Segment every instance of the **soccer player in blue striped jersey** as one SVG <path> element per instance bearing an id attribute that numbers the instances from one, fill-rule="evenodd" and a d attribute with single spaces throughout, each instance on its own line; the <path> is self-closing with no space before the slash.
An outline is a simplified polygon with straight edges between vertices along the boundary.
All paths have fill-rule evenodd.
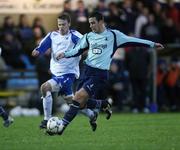
<path id="1" fill-rule="evenodd" d="M 86 50 L 88 49 L 87 59 L 86 57 L 85 61 L 84 70 L 80 77 L 82 81 L 78 89 L 79 89 L 75 94 L 73 98 L 73 104 L 63 118 L 63 130 L 58 134 L 62 134 L 64 130 L 68 125 L 75 117 L 79 109 L 85 106 L 85 105 L 89 108 L 93 108 L 100 107 L 103 109 L 109 109 L 108 103 L 106 101 L 93 99 L 95 100 L 88 101 L 98 89 L 103 87 L 106 82 L 108 78 L 108 72 L 112 58 L 112 57 L 115 52 L 119 47 L 134 46 L 141 46 L 160 49 L 163 48 L 163 44 L 153 42 L 148 40 L 145 40 L 128 36 L 117 30 L 112 30 L 105 27 L 103 15 L 98 12 L 93 12 L 89 17 L 89 22 L 92 32 L 85 34 L 78 43 L 75 48 L 58 54 L 57 58 L 58 60 L 64 58 L 76 57 L 82 54 Z M 139 59 L 141 58 L 136 58 Z"/>
<path id="2" fill-rule="evenodd" d="M 73 48 L 77 43 L 77 42 L 82 36 L 78 31 L 72 30 L 69 29 L 70 25 L 70 19 L 69 15 L 64 13 L 59 16 L 57 20 L 59 30 L 57 31 L 53 31 L 46 35 L 46 36 L 40 43 L 32 52 L 32 56 L 36 57 L 37 56 L 44 53 L 49 49 L 51 49 L 51 51 L 50 70 L 52 74 L 52 78 L 46 82 L 41 85 L 41 90 L 43 102 L 44 118 L 40 124 L 40 128 L 46 128 L 47 122 L 50 117 L 51 117 L 52 113 L 52 104 L 53 100 L 52 97 L 51 92 L 57 92 L 62 95 L 65 100 L 67 103 L 71 103 L 73 95 L 72 86 L 75 79 L 79 77 L 79 66 L 80 56 L 75 57 L 71 58 L 66 58 L 59 60 L 55 59 L 58 53 L 68 51 L 68 50 Z M 84 110 L 79 111 L 90 118 L 90 124 L 91 126 L 93 131 L 95 131 L 97 126 L 95 121 L 97 116 L 97 113 L 89 109 L 82 109 Z"/>

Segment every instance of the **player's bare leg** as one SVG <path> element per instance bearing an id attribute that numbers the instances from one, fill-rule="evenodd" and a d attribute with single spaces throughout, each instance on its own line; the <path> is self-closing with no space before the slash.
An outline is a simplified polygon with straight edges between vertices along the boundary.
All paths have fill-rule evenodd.
<path id="1" fill-rule="evenodd" d="M 81 108 L 83 108 L 85 106 L 86 102 L 89 97 L 88 93 L 82 88 L 80 90 L 76 92 L 74 97 L 73 98 L 72 105 L 71 103 L 69 111 L 64 115 L 64 116 L 62 120 L 63 120 L 63 127 L 62 131 L 61 131 L 57 134 L 61 135 L 64 131 L 65 129 L 68 125 L 76 116 L 80 109 Z"/>
<path id="2" fill-rule="evenodd" d="M 83 88 L 82 88 L 77 92 L 76 93 L 73 99 L 72 105 L 71 105 L 69 110 L 65 115 L 62 120 L 63 120 L 63 126 L 64 126 L 62 130 L 62 131 L 59 132 L 59 136 L 60 135 L 64 132 L 65 129 L 71 121 L 75 118 L 77 114 L 81 107 L 82 109 L 87 103 L 87 108 L 93 109 L 97 108 L 97 104 L 98 105 L 100 109 L 105 109 L 109 110 L 109 103 L 107 101 L 103 100 L 93 100 L 95 101 L 88 100 L 89 96 L 85 89 Z M 107 119 L 109 119 L 108 117 Z"/>

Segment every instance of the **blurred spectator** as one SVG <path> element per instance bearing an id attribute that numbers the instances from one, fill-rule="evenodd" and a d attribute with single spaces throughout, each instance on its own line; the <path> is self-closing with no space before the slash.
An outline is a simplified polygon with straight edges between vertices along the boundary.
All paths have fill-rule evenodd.
<path id="1" fill-rule="evenodd" d="M 153 14 L 150 14 L 148 17 L 148 23 L 142 27 L 141 34 L 141 38 L 147 39 L 153 41 L 160 42 L 161 40 L 161 35 L 160 30 L 156 24 L 155 23 L 155 19 Z"/>
<path id="2" fill-rule="evenodd" d="M 178 94 L 177 92 L 178 96 L 178 100 L 180 100 L 180 91 L 179 93 L 180 89 L 180 76 L 177 82 L 177 88 Z M 178 106 L 180 110 L 180 101 L 178 101 Z M 178 63 L 179 69 L 180 67 L 180 60 Z"/>
<path id="3" fill-rule="evenodd" d="M 85 7 L 84 2 L 82 0 L 78 0 L 80 1 L 77 1 L 77 10 L 75 12 L 77 25 L 76 29 L 81 33 L 84 34 L 89 31 L 88 24 L 89 26 L 88 21 L 88 11 Z"/>
<path id="4" fill-rule="evenodd" d="M 161 3 L 157 1 L 156 0 L 153 4 L 152 9 L 155 19 L 156 25 L 159 27 L 157 28 L 161 28 L 162 24 L 163 26 L 164 21 L 161 15 L 162 15 L 163 10 L 162 7 Z"/>
<path id="5" fill-rule="evenodd" d="M 43 38 L 46 34 L 46 31 L 43 25 L 43 23 L 42 18 L 38 17 L 36 17 L 33 22 L 33 26 L 32 27 L 33 29 L 37 27 L 40 28 Z"/>
<path id="6" fill-rule="evenodd" d="M 143 8 L 145 7 L 142 1 L 137 1 L 135 4 L 135 10 L 138 17 L 142 12 Z"/>
<path id="7" fill-rule="evenodd" d="M 6 16 L 4 19 L 4 21 L 1 29 L 0 36 L 2 36 L 4 32 L 10 32 L 15 36 L 17 33 L 17 28 L 15 26 L 13 18 L 10 16 Z M 2 37 L 1 38 L 2 40 Z"/>
<path id="8" fill-rule="evenodd" d="M 71 0 L 65 0 L 63 6 L 63 13 L 68 13 L 69 15 L 73 13 L 71 9 L 72 8 L 71 5 Z"/>
<path id="9" fill-rule="evenodd" d="M 110 2 L 108 8 L 109 6 L 109 11 L 110 13 L 108 18 L 106 22 L 107 22 L 108 26 L 113 29 L 118 29 L 116 30 L 124 31 L 125 27 L 125 21 L 122 19 L 123 11 L 120 10 L 115 2 Z"/>
<path id="10" fill-rule="evenodd" d="M 94 11 L 97 11 L 101 13 L 102 14 L 103 14 L 105 22 L 107 22 L 107 18 L 108 20 L 110 13 L 109 15 L 109 10 L 106 4 L 106 0 L 99 0 L 99 1 L 96 8 L 95 7 Z"/>
<path id="11" fill-rule="evenodd" d="M 157 102 L 159 110 L 160 111 L 162 111 L 167 108 L 167 100 L 165 88 L 165 80 L 167 73 L 167 64 L 165 60 L 161 59 L 159 59 L 157 65 L 157 77 L 156 75 L 157 79 Z"/>
<path id="12" fill-rule="evenodd" d="M 20 41 L 22 44 L 22 48 L 25 54 L 27 54 L 28 57 L 31 58 L 31 52 L 33 48 L 33 37 L 34 39 L 32 28 L 30 27 L 28 19 L 26 15 L 22 14 L 21 16 L 20 14 L 19 21 L 19 33 L 18 31 Z M 31 63 L 33 63 L 32 61 Z"/>
<path id="13" fill-rule="evenodd" d="M 178 58 L 175 57 L 171 59 L 168 73 L 167 74 L 166 81 L 167 89 L 166 93 L 167 93 L 168 98 L 171 110 L 174 111 L 178 110 L 180 107 L 180 102 L 178 98 L 178 93 L 179 93 L 178 89 L 178 84 L 177 84 L 180 77 L 180 69 L 178 63 Z"/>
<path id="14" fill-rule="evenodd" d="M 148 79 L 150 72 L 150 54 L 148 50 L 143 48 L 131 48 L 127 51 L 126 56 L 126 65 L 129 72 L 130 80 L 132 86 L 133 94 L 133 107 L 132 105 L 133 112 L 137 112 L 141 111 L 148 112 L 148 110 L 146 104 L 147 93 Z"/>
<path id="15" fill-rule="evenodd" d="M 165 21 L 165 23 L 163 27 L 162 28 L 161 35 L 162 33 L 162 42 L 165 43 L 175 43 L 177 38 L 178 38 L 178 34 L 175 26 L 171 18 L 167 18 Z"/>
<path id="16" fill-rule="evenodd" d="M 34 40 L 34 46 L 32 47 L 36 47 L 40 42 L 43 38 L 43 36 L 44 38 L 43 33 L 40 27 L 35 27 L 33 28 Z"/>
<path id="17" fill-rule="evenodd" d="M 74 28 L 77 26 L 76 17 L 75 13 L 72 11 L 71 2 L 71 0 L 65 0 L 63 6 L 63 12 L 60 13 L 65 13 L 69 14 L 69 15 L 71 19 L 71 27 Z"/>
<path id="18" fill-rule="evenodd" d="M 144 25 L 148 23 L 148 16 L 149 12 L 148 8 L 144 7 L 142 10 L 142 11 L 138 17 L 137 18 L 135 22 L 135 35 L 136 37 L 140 37 L 142 28 Z"/>
<path id="19" fill-rule="evenodd" d="M 167 17 L 172 19 L 172 20 L 177 27 L 179 27 L 180 23 L 180 10 L 178 10 L 178 9 L 175 5 L 174 1 L 173 0 L 169 0 L 167 12 Z"/>
<path id="20" fill-rule="evenodd" d="M 2 47 L 2 56 L 4 59 L 7 65 L 13 68 L 18 68 L 20 69 L 25 68 L 25 63 L 23 62 L 21 57 L 23 52 L 22 53 L 22 48 L 21 44 L 14 36 L 11 32 L 6 32 L 3 37 L 4 37 L 2 41 L 0 46 Z"/>
<path id="21" fill-rule="evenodd" d="M 4 61 L 2 57 L 0 55 L 0 89 L 6 89 L 7 77 L 7 72 L 2 72 L 5 71 L 7 70 L 7 66 Z"/>
<path id="22" fill-rule="evenodd" d="M 122 6 L 123 12 L 124 10 L 126 24 L 126 28 L 125 33 L 127 34 L 134 33 L 134 27 L 136 16 L 136 14 L 133 8 L 133 1 L 129 0 L 124 0 Z"/>
<path id="23" fill-rule="evenodd" d="M 124 66 L 122 61 L 116 60 L 114 59 L 111 64 L 110 68 L 109 81 L 109 87 L 108 92 L 109 90 L 109 96 L 112 97 L 113 100 L 113 104 L 120 110 L 122 110 L 123 104 L 127 99 L 128 88 L 129 83 L 128 76 L 127 72 L 123 69 L 124 67 L 122 66 Z"/>
<path id="24" fill-rule="evenodd" d="M 159 0 L 142 0 L 144 3 L 145 4 L 148 6 L 152 8 L 154 3 L 155 3 Z"/>
<path id="25" fill-rule="evenodd" d="M 32 47 L 34 48 L 37 47 L 37 46 L 40 42 L 44 36 L 43 37 L 43 33 L 40 27 L 36 26 L 38 27 L 34 27 L 33 30 L 34 39 L 33 37 Z M 31 56 L 29 58 L 31 61 L 32 62 L 36 64 L 36 62 L 35 62 L 36 60 L 37 59 Z"/>
<path id="26" fill-rule="evenodd" d="M 48 50 L 44 55 L 40 55 L 36 60 L 35 62 L 36 66 L 36 69 L 38 77 L 38 80 L 39 88 L 42 84 L 43 83 L 51 78 L 51 74 L 49 69 L 50 63 L 49 65 L 50 59 L 50 53 Z"/>
<path id="27" fill-rule="evenodd" d="M 123 10 L 125 14 L 125 19 L 126 17 L 125 21 L 126 19 L 126 29 L 124 33 L 128 34 L 130 33 L 134 33 L 134 28 L 136 16 L 136 14 L 133 8 L 133 1 L 131 0 L 124 0 L 123 3 L 122 8 L 123 6 Z"/>

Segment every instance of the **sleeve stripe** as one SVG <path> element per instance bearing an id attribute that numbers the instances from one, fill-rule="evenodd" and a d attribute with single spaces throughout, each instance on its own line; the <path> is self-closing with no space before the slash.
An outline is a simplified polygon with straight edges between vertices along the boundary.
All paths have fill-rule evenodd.
<path id="1" fill-rule="evenodd" d="M 36 49 L 37 50 L 41 53 L 44 53 L 47 49 L 51 48 L 51 37 L 50 39 L 51 33 L 50 33 L 44 38 L 43 39 L 40 43 Z"/>
<path id="2" fill-rule="evenodd" d="M 122 44 L 116 48 L 124 47 L 128 47 L 129 45 L 129 47 L 133 46 L 137 46 L 150 47 L 148 48 L 152 47 L 148 44 L 143 43 L 131 42 L 127 42 L 123 44 Z"/>
<path id="3" fill-rule="evenodd" d="M 117 42 L 116 35 L 114 31 L 110 30 L 112 33 L 114 37 L 114 38 L 113 51 L 111 55 L 111 59 L 112 58 L 114 54 L 118 47 L 117 46 Z"/>

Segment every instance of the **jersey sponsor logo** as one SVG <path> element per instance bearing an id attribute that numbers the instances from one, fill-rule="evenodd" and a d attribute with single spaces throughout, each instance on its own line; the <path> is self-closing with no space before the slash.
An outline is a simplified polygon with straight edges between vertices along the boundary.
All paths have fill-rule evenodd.
<path id="1" fill-rule="evenodd" d="M 93 49 L 92 52 L 94 54 L 101 54 L 102 52 L 102 50 L 100 49 Z"/>

